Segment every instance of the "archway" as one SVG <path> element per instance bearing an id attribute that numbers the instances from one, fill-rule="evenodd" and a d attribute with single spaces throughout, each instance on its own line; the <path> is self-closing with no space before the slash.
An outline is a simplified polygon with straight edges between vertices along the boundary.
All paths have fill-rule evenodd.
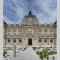
<path id="1" fill-rule="evenodd" d="M 30 37 L 28 40 L 28 45 L 32 45 L 32 39 Z"/>

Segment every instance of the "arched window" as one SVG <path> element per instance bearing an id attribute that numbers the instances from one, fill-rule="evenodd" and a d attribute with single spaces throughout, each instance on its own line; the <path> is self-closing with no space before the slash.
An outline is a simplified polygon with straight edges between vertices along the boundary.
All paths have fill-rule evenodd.
<path id="1" fill-rule="evenodd" d="M 16 40 L 14 38 L 13 43 L 16 43 Z"/>
<path id="2" fill-rule="evenodd" d="M 10 39 L 8 39 L 8 43 L 10 43 Z"/>
<path id="3" fill-rule="evenodd" d="M 53 39 L 52 40 L 51 38 L 50 43 L 53 43 Z"/>
<path id="4" fill-rule="evenodd" d="M 23 42 L 22 41 L 21 37 L 19 40 L 19 43 Z"/>

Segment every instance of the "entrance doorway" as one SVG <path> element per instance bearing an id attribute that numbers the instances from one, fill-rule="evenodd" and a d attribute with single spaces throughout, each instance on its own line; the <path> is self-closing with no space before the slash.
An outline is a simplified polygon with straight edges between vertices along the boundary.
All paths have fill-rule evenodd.
<path id="1" fill-rule="evenodd" d="M 28 40 L 28 45 L 32 45 L 32 39 L 30 37 Z"/>

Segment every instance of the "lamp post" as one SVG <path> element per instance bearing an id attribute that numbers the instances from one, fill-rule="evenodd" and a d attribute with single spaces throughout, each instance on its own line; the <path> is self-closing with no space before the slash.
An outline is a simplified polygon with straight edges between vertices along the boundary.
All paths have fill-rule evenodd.
<path id="1" fill-rule="evenodd" d="M 14 57 L 16 57 L 16 46 L 14 46 Z"/>

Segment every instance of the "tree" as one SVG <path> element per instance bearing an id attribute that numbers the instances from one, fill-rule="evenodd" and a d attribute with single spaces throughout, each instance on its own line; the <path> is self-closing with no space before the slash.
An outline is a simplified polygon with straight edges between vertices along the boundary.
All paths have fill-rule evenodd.
<path id="1" fill-rule="evenodd" d="M 3 52 L 3 55 L 5 58 L 7 53 L 5 49 Z"/>
<path id="2" fill-rule="evenodd" d="M 52 55 L 57 53 L 58 52 L 50 51 L 50 53 L 48 49 L 43 49 L 41 52 L 40 50 L 36 52 L 39 56 L 40 56 L 41 60 L 43 60 L 43 58 L 47 58 L 47 60 L 49 60 L 49 55 Z M 54 60 L 54 57 L 53 58 Z"/>

